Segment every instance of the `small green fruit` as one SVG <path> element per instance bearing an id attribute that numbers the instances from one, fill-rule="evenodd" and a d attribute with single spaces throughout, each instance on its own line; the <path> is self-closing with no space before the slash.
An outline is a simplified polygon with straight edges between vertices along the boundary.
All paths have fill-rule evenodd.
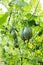
<path id="1" fill-rule="evenodd" d="M 17 37 L 17 35 L 15 31 L 12 31 L 11 34 L 14 39 L 18 38 Z"/>
<path id="2" fill-rule="evenodd" d="M 21 39 L 25 41 L 25 40 L 29 40 L 32 36 L 32 29 L 29 27 L 24 27 L 26 28 L 22 28 L 21 32 L 20 30 L 20 35 Z"/>
<path id="3" fill-rule="evenodd" d="M 32 31 L 30 27 L 25 27 L 24 31 L 23 31 L 25 39 L 28 40 L 32 37 Z"/>

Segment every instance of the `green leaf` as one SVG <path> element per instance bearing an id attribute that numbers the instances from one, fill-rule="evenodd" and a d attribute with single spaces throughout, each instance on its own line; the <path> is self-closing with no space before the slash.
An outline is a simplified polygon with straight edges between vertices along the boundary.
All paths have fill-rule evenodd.
<path id="1" fill-rule="evenodd" d="M 1 18 L 3 14 L 0 14 L 0 18 Z"/>
<path id="2" fill-rule="evenodd" d="M 8 16 L 8 12 L 6 12 L 0 19 L 0 26 L 2 26 L 6 21 Z"/>
<path id="3" fill-rule="evenodd" d="M 24 0 L 13 0 L 11 1 L 15 4 L 17 4 L 21 7 L 27 5 L 26 1 L 25 3 Z"/>
<path id="4" fill-rule="evenodd" d="M 31 6 L 27 5 L 23 7 L 22 7 L 24 11 L 30 12 L 31 8 Z"/>
<path id="5" fill-rule="evenodd" d="M 41 12 L 40 17 L 42 17 L 43 19 L 43 12 Z"/>

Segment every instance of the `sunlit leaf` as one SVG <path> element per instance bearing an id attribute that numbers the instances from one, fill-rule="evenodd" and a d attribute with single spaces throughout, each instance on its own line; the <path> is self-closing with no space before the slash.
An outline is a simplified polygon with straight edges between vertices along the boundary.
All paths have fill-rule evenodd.
<path id="1" fill-rule="evenodd" d="M 8 12 L 6 12 L 0 19 L 0 26 L 2 26 L 6 21 L 8 16 Z"/>

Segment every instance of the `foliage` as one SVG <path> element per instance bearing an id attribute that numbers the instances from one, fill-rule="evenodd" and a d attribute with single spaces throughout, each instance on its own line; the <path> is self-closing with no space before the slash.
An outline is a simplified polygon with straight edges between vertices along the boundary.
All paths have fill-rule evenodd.
<path id="1" fill-rule="evenodd" d="M 1 14 L 0 12 L 0 57 L 4 60 L 2 61 L 6 64 L 4 65 L 43 65 L 43 12 L 42 12 L 39 0 L 33 0 L 35 1 L 31 0 L 28 2 L 25 0 L 10 0 L 12 1 L 8 0 L 1 0 L 3 1 L 0 0 L 0 4 L 1 2 L 5 7 L 6 5 L 7 10 L 8 8 L 7 12 L 4 13 L 6 14 Z M 29 41 L 27 38 L 30 36 Z M 28 27 L 30 29 L 31 27 L 31 30 L 28 30 Z M 26 30 L 26 31 L 23 30 L 27 29 Z M 22 32 L 21 30 L 22 28 Z M 25 35 L 24 33 L 25 31 Z M 21 36 L 20 34 L 21 32 Z M 25 44 L 24 42 L 25 40 Z"/>

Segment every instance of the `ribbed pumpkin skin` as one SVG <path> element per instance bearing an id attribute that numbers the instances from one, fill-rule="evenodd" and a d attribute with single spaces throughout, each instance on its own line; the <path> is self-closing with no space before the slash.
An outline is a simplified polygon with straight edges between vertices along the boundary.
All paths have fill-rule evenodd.
<path id="1" fill-rule="evenodd" d="M 29 27 L 24 27 L 26 28 L 22 28 L 22 30 L 20 32 L 20 36 L 22 40 L 29 40 L 32 36 L 32 29 Z"/>
<path id="2" fill-rule="evenodd" d="M 25 39 L 28 40 L 32 37 L 32 31 L 30 27 L 25 27 L 24 31 L 23 31 Z"/>

